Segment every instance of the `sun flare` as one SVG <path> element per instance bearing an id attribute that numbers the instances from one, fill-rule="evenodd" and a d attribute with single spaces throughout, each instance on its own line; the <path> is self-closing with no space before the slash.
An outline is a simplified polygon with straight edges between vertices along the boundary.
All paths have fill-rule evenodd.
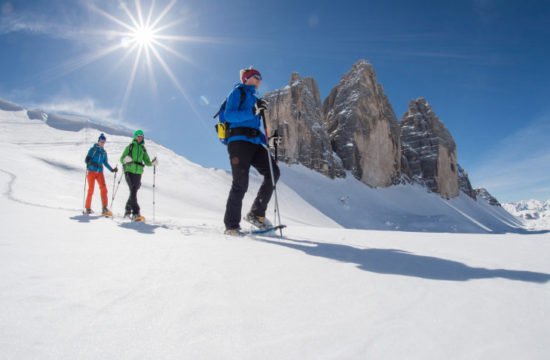
<path id="1" fill-rule="evenodd" d="M 153 44 L 155 40 L 154 30 L 152 28 L 145 26 L 141 26 L 137 28 L 136 28 L 134 33 L 132 37 L 132 40 L 138 44 L 139 46 L 146 47 L 153 46 Z"/>

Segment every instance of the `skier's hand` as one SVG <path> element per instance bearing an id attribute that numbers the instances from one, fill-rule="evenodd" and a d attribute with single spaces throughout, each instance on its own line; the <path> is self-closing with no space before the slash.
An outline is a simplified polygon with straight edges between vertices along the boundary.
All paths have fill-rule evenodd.
<path id="1" fill-rule="evenodd" d="M 158 164 L 158 160 L 156 156 L 152 161 L 153 166 L 157 166 Z"/>
<path id="2" fill-rule="evenodd" d="M 90 156 L 86 156 L 85 161 L 86 164 L 89 164 L 91 160 L 91 157 Z"/>
<path id="3" fill-rule="evenodd" d="M 115 167 L 112 172 L 115 173 L 117 173 L 119 171 L 118 168 L 119 167 Z"/>
<path id="4" fill-rule="evenodd" d="M 269 102 L 265 99 L 261 98 L 257 100 L 255 105 L 254 108 L 254 113 L 255 115 L 259 115 L 263 112 L 267 111 L 268 109 Z"/>
<path id="5" fill-rule="evenodd" d="M 124 163 L 127 164 L 129 164 L 133 162 L 133 161 L 132 157 L 128 156 L 127 155 L 124 159 Z"/>

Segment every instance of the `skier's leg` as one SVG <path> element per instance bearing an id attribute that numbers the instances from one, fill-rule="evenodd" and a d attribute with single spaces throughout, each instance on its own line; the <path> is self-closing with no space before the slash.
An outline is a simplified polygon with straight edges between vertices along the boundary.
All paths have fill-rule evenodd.
<path id="1" fill-rule="evenodd" d="M 239 228 L 240 224 L 242 207 L 242 201 L 248 188 L 249 180 L 249 173 L 250 165 L 253 154 L 254 144 L 244 141 L 236 141 L 228 144 L 228 149 L 232 172 L 233 181 L 226 205 L 226 210 L 224 218 L 226 229 L 234 229 Z"/>
<path id="2" fill-rule="evenodd" d="M 108 206 L 108 192 L 107 187 L 105 182 L 105 178 L 103 173 L 99 173 L 97 177 L 97 179 L 100 189 L 103 208 L 107 208 Z"/>
<path id="3" fill-rule="evenodd" d="M 259 190 L 251 209 L 251 211 L 255 216 L 265 217 L 266 210 L 273 193 L 273 185 L 270 172 L 269 160 L 272 162 L 273 174 L 276 183 L 280 176 L 280 171 L 278 166 L 274 159 L 270 155 L 260 144 L 258 148 L 255 153 L 252 161 L 252 165 L 264 178 L 263 182 Z"/>
<path id="4" fill-rule="evenodd" d="M 91 208 L 92 199 L 94 191 L 95 183 L 95 172 L 89 171 L 87 176 L 88 186 L 88 191 L 85 206 L 86 210 Z"/>
<path id="5" fill-rule="evenodd" d="M 131 186 L 130 193 L 130 206 L 132 211 L 134 215 L 139 215 L 140 213 L 140 209 L 137 198 L 137 193 L 141 186 L 141 174 L 129 174 L 131 178 L 132 188 Z"/>
<path id="6" fill-rule="evenodd" d="M 132 212 L 132 202 L 131 204 L 132 196 L 132 189 L 133 187 L 131 175 L 130 173 L 126 172 L 125 174 L 125 178 L 128 185 L 130 194 L 128 199 L 126 203 L 125 209 L 125 213 L 127 214 L 131 214 Z"/>

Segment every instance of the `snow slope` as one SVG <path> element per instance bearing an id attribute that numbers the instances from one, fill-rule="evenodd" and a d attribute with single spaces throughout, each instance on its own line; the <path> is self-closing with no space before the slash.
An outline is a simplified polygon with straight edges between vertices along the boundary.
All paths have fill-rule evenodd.
<path id="1" fill-rule="evenodd" d="M 0 357 L 5 359 L 422 359 L 546 359 L 550 349 L 550 264 L 548 260 L 550 241 L 549 233 L 463 234 L 352 230 L 341 228 L 332 218 L 333 197 L 313 204 L 313 190 L 323 182 L 297 167 L 283 169 L 292 184 L 279 187 L 285 222 L 290 225 L 285 238 L 227 238 L 221 234 L 221 216 L 231 177 L 224 171 L 202 168 L 153 143 L 148 144 L 149 152 L 160 157 L 156 221 L 143 224 L 80 215 L 83 182 L 82 157 L 90 144 L 82 141 L 86 134 L 53 129 L 42 123 L 29 123 L 24 112 L 0 112 L 0 210 L 0 229 Z M 140 198 L 145 214 L 151 218 L 151 171 L 146 172 Z M 115 157 L 129 139 L 109 135 L 108 150 Z M 314 179 L 312 194 L 304 191 L 301 198 L 292 189 L 300 179 Z M 113 209 L 120 214 L 128 192 L 121 186 Z M 250 187 L 254 193 L 260 183 L 255 176 Z M 357 195 L 351 183 L 345 183 L 351 194 Z M 450 203 L 463 212 L 466 205 Z"/>
<path id="2" fill-rule="evenodd" d="M 330 179 L 302 166 L 283 167 L 281 180 L 293 189 L 307 201 L 339 224 L 346 228 L 432 232 L 496 233 L 503 232 L 524 232 L 523 223 L 500 207 L 492 206 L 483 199 L 474 200 L 462 193 L 456 199 L 444 200 L 436 193 L 429 193 L 419 185 L 402 185 L 379 189 L 371 189 L 350 175 L 345 179 Z"/>

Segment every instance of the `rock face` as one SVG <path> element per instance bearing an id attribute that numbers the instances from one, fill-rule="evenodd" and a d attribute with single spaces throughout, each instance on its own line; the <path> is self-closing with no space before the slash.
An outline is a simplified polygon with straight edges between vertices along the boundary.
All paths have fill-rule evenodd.
<path id="1" fill-rule="evenodd" d="M 477 198 L 475 190 L 473 188 L 469 179 L 468 173 L 458 164 L 458 181 L 460 190 L 475 200 Z"/>
<path id="2" fill-rule="evenodd" d="M 456 151 L 456 145 L 451 135 L 433 111 L 431 107 L 423 97 L 410 101 L 408 110 L 404 115 L 401 124 L 401 144 L 404 158 L 407 160 L 401 170 L 414 181 L 424 184 L 428 189 L 448 199 L 459 195 L 459 181 Z"/>
<path id="3" fill-rule="evenodd" d="M 386 187 L 391 185 L 399 179 L 401 166 L 400 131 L 395 114 L 385 94 L 381 85 L 377 83 L 375 74 L 372 65 L 363 59 L 354 64 L 350 72 L 343 76 L 337 86 L 333 88 L 323 106 L 325 126 L 330 138 L 332 148 L 341 159 L 346 170 L 350 170 L 355 177 L 371 187 Z"/>
<path id="4" fill-rule="evenodd" d="M 377 81 L 372 65 L 364 60 L 359 60 L 332 90 L 322 104 L 316 81 L 310 77 L 302 78 L 296 73 L 292 74 L 289 85 L 265 95 L 270 104 L 267 120 L 271 130 L 277 129 L 283 140 L 279 148 L 279 158 L 288 164 L 299 163 L 330 177 L 344 177 L 347 170 L 364 183 L 372 187 L 386 187 L 401 181 L 422 184 L 430 191 L 449 199 L 458 196 L 461 191 L 476 200 L 480 190 L 473 189 L 467 173 L 457 162 L 457 153 L 454 139 L 423 97 L 411 101 L 405 114 L 399 124 L 381 85 Z M 491 202 L 499 204 L 493 197 Z"/>
<path id="5" fill-rule="evenodd" d="M 497 206 L 501 207 L 501 206 L 500 202 L 487 191 L 487 189 L 483 188 L 477 188 L 479 189 L 475 189 L 476 195 L 481 198 L 485 199 L 490 205 Z"/>
<path id="6" fill-rule="evenodd" d="M 312 78 L 302 78 L 295 72 L 291 77 L 289 85 L 279 90 L 266 94 L 266 97 L 270 103 L 267 119 L 270 131 L 277 129 L 282 138 L 279 148 L 279 159 L 287 163 L 300 163 L 307 167 L 315 170 L 332 178 L 346 176 L 341 160 L 332 150 L 329 137 L 323 126 L 320 95 L 316 81 Z"/>

